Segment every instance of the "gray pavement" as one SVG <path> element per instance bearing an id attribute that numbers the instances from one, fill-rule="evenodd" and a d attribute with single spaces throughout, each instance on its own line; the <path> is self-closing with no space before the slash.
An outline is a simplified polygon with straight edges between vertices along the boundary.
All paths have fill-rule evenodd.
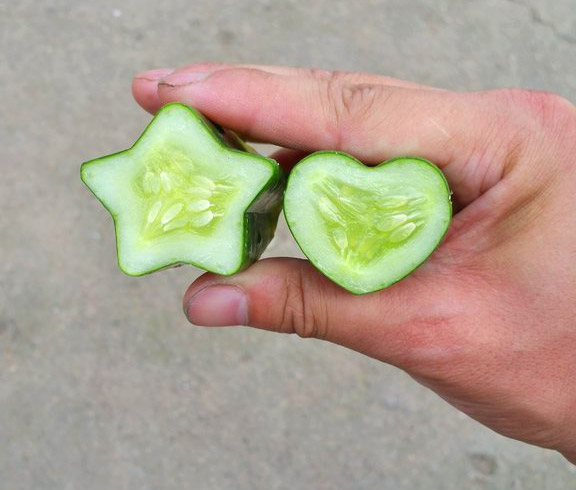
<path id="1" fill-rule="evenodd" d="M 454 89 L 520 86 L 556 91 L 574 100 L 576 85 L 576 17 L 573 0 L 426 1 L 326 0 L 167 0 L 161 1 L 0 0 L 0 402 L 0 490 L 96 489 L 297 490 L 441 490 L 484 489 L 568 490 L 576 487 L 576 472 L 559 455 L 503 438 L 462 415 L 397 370 L 336 346 L 243 328 L 204 329 L 188 326 L 181 313 L 180 296 L 197 271 L 182 267 L 138 279 L 124 277 L 116 268 L 113 232 L 109 216 L 79 181 L 79 162 L 130 146 L 150 119 L 130 98 L 131 75 L 140 70 L 207 60 L 285 64 L 378 72 Z M 268 255 L 299 255 L 283 225 Z"/>

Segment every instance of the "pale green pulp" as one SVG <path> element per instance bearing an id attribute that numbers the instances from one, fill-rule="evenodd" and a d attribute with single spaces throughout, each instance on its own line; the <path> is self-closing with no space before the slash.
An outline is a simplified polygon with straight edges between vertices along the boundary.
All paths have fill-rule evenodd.
<path id="1" fill-rule="evenodd" d="M 321 216 L 326 235 L 333 250 L 349 268 L 357 269 L 368 266 L 372 261 L 383 256 L 390 250 L 417 238 L 425 217 L 426 197 L 420 192 L 398 186 L 392 186 L 370 191 L 354 186 L 336 178 L 330 177 L 317 182 L 313 187 L 319 197 L 315 204 L 317 210 Z"/>
<path id="2" fill-rule="evenodd" d="M 196 161 L 177 148 L 162 147 L 155 149 L 148 155 L 143 169 L 136 181 L 138 190 L 146 205 L 146 220 L 141 230 L 142 238 L 151 239 L 168 234 L 182 232 L 190 232 L 198 235 L 209 236 L 218 225 L 226 211 L 226 206 L 237 192 L 232 179 L 215 176 L 211 176 L 209 167 Z"/>

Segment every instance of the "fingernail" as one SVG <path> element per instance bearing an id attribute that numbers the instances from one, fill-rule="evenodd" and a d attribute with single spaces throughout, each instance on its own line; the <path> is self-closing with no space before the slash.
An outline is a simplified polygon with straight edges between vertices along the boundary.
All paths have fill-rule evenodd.
<path id="1" fill-rule="evenodd" d="M 194 324 L 204 326 L 214 326 L 247 325 L 247 299 L 245 293 L 241 288 L 230 285 L 214 285 L 201 290 L 193 295 L 188 301 L 185 310 L 186 315 L 189 321 Z"/>
<path id="2" fill-rule="evenodd" d="M 163 68 L 161 69 L 156 69 L 143 72 L 136 75 L 135 78 L 140 79 L 151 81 L 158 81 L 171 74 L 174 70 L 170 68 Z"/>
<path id="3" fill-rule="evenodd" d="M 199 72 L 183 71 L 173 73 L 166 76 L 160 81 L 161 84 L 166 85 L 171 87 L 175 87 L 199 82 L 203 80 L 208 77 L 212 73 L 208 72 Z"/>

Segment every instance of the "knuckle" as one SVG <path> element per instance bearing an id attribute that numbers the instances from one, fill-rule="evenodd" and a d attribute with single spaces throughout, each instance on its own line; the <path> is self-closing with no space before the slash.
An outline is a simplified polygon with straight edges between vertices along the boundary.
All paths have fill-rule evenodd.
<path id="1" fill-rule="evenodd" d="M 514 112 L 519 110 L 526 120 L 536 125 L 539 130 L 552 130 L 569 125 L 573 128 L 576 127 L 576 109 L 574 105 L 559 94 L 544 91 L 524 89 L 505 89 L 497 91 L 500 100 L 504 99 L 505 107 L 514 109 Z"/>
<path id="2" fill-rule="evenodd" d="M 385 90 L 384 86 L 366 83 L 348 83 L 344 74 L 337 72 L 333 72 L 330 78 L 324 86 L 325 90 L 322 99 L 325 105 L 325 112 L 330 113 L 333 126 L 330 130 L 335 137 L 335 145 L 339 149 L 348 147 L 353 141 L 358 145 L 358 138 L 364 131 L 369 124 L 373 123 L 375 115 L 380 115 L 386 113 L 380 109 L 387 104 L 388 100 L 392 95 L 392 89 Z"/>
<path id="3" fill-rule="evenodd" d="M 296 271 L 285 276 L 285 297 L 282 312 L 282 317 L 280 323 L 281 331 L 285 333 L 296 334 L 303 338 L 324 338 L 326 328 L 325 317 L 322 313 L 321 302 L 318 302 L 312 285 L 309 278 L 300 271 Z"/>
<path id="4" fill-rule="evenodd" d="M 501 174 L 495 176 L 500 178 L 515 168 L 520 168 L 524 171 L 537 172 L 539 177 L 532 182 L 539 189 L 546 187 L 543 181 L 549 182 L 554 175 L 561 175 L 558 171 L 571 163 L 563 157 L 559 158 L 561 153 L 566 154 L 566 150 L 576 151 L 574 136 L 576 132 L 576 108 L 568 101 L 558 94 L 542 91 L 523 89 L 501 89 L 480 93 L 472 93 L 468 95 L 482 104 L 479 109 L 484 115 L 486 123 L 483 127 L 485 132 L 481 141 L 493 141 L 490 151 L 497 151 L 502 158 Z M 540 164 L 543 157 L 553 164 L 544 168 L 556 170 L 544 173 Z M 525 190 L 532 194 L 536 189 L 526 185 Z"/>
<path id="5" fill-rule="evenodd" d="M 350 84 L 343 86 L 339 93 L 340 97 L 336 99 L 336 108 L 339 109 L 343 119 L 355 121 L 362 120 L 374 110 L 376 103 L 381 101 L 382 93 L 382 87 L 370 84 Z"/>

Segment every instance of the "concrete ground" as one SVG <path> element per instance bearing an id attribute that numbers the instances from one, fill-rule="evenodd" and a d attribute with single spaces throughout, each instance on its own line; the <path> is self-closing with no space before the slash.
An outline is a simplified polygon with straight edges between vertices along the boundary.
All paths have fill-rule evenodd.
<path id="1" fill-rule="evenodd" d="M 483 489 L 564 490 L 576 488 L 576 472 L 558 455 L 503 438 L 462 415 L 398 370 L 329 344 L 241 328 L 205 329 L 188 326 L 180 310 L 181 294 L 197 272 L 191 268 L 174 269 L 138 279 L 125 277 L 116 268 L 113 231 L 109 215 L 79 182 L 79 163 L 130 146 L 150 118 L 130 98 L 131 75 L 140 70 L 207 60 L 267 63 L 372 71 L 455 89 L 519 86 L 556 91 L 574 100 L 576 81 L 576 18 L 573 0 L 489 0 L 478 2 L 459 0 L 277 0 L 165 0 L 157 3 L 132 0 L 22 0 L 0 2 L 0 255 L 0 490 L 96 489 L 297 490 L 442 490 Z M 267 255 L 298 254 L 284 227 Z"/>

